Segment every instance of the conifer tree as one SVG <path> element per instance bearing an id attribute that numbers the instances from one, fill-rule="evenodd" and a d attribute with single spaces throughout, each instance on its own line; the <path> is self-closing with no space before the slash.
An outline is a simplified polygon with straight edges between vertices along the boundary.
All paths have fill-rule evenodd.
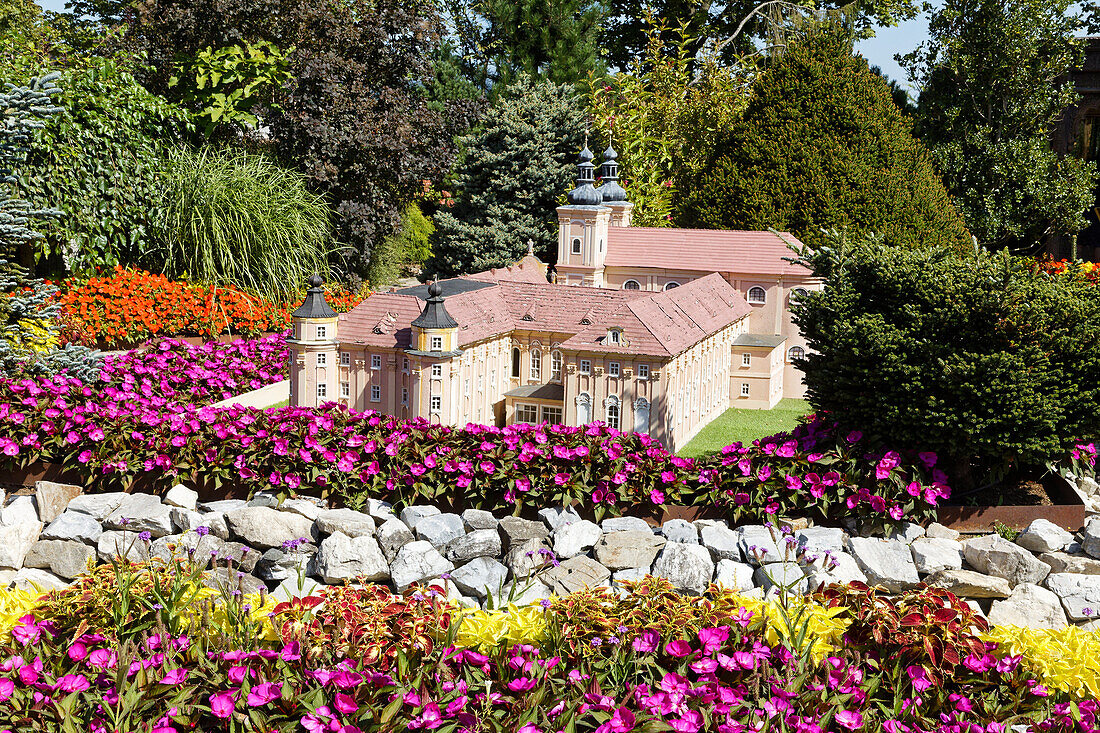
<path id="1" fill-rule="evenodd" d="M 571 87 L 521 77 L 498 103 L 481 128 L 459 140 L 466 153 L 456 175 L 454 208 L 436 213 L 437 239 L 428 269 L 443 275 L 478 271 L 515 262 L 526 253 L 528 239 L 534 242 L 535 253 L 545 262 L 555 261 L 557 234 L 555 210 L 575 175 L 574 160 L 583 143 L 585 119 L 576 94 Z"/>
<path id="2" fill-rule="evenodd" d="M 0 375 L 11 376 L 21 373 L 51 373 L 63 370 L 85 379 L 94 379 L 98 374 L 98 354 L 71 344 L 58 349 L 59 306 L 50 299 L 56 289 L 40 280 L 30 277 L 28 271 L 10 259 L 18 256 L 20 250 L 42 236 L 32 228 L 33 221 L 58 214 L 51 210 L 35 209 L 18 195 L 18 168 L 25 160 L 31 135 L 43 125 L 41 118 L 59 111 L 50 98 L 62 91 L 54 82 L 60 74 L 54 73 L 32 80 L 28 86 L 15 87 L 0 95 L 0 110 L 4 110 L 4 123 L 0 128 Z"/>
<path id="3" fill-rule="evenodd" d="M 740 121 L 731 125 L 697 179 L 678 181 L 677 189 L 683 192 L 675 208 L 681 225 L 708 228 L 755 229 L 773 228 L 792 232 L 807 244 L 823 242 L 823 228 L 880 234 L 888 245 L 970 247 L 970 235 L 932 166 L 930 155 L 911 134 L 911 125 L 892 100 L 886 81 L 870 70 L 864 58 L 853 56 L 849 36 L 825 26 L 810 30 L 786 49 L 754 82 L 751 99 Z"/>

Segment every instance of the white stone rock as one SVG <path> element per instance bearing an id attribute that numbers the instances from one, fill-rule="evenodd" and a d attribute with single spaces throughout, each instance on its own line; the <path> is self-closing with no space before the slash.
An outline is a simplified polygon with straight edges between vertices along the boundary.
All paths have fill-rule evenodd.
<path id="1" fill-rule="evenodd" d="M 67 540 L 40 540 L 33 545 L 24 560 L 24 567 L 45 569 L 62 578 L 71 579 L 76 577 L 87 569 L 88 562 L 96 560 L 96 549 L 82 542 Z"/>
<path id="2" fill-rule="evenodd" d="M 17 572 L 11 582 L 15 589 L 39 592 L 44 592 L 54 590 L 60 590 L 68 587 L 70 583 L 59 577 L 42 569 L 30 568 L 23 568 Z"/>
<path id="3" fill-rule="evenodd" d="M 115 558 L 124 558 L 133 562 L 141 562 L 147 560 L 149 556 L 149 547 L 138 538 L 138 533 L 133 532 L 109 530 L 102 532 L 97 541 L 97 555 L 102 562 L 109 562 Z"/>
<path id="4" fill-rule="evenodd" d="M 406 524 L 411 530 L 415 530 L 416 525 L 424 518 L 441 514 L 441 511 L 437 507 L 425 505 L 415 505 L 404 508 L 400 514 L 400 520 Z"/>
<path id="5" fill-rule="evenodd" d="M 512 516 L 507 516 L 500 519 L 498 527 L 504 539 L 506 549 L 534 538 L 541 539 L 548 539 L 550 534 L 543 522 L 537 522 Z"/>
<path id="6" fill-rule="evenodd" d="M 549 569 L 543 573 L 539 579 L 550 587 L 555 594 L 562 596 L 587 588 L 606 586 L 610 584 L 611 572 L 605 567 L 590 558 L 583 556 L 575 556 L 564 561 L 558 566 Z"/>
<path id="7" fill-rule="evenodd" d="M 1096 496 L 1100 491 L 1100 485 L 1094 478 L 1087 476 L 1081 476 L 1077 478 L 1076 486 L 1087 496 Z"/>
<path id="8" fill-rule="evenodd" d="M 785 588 L 789 593 L 798 594 L 804 594 L 807 590 L 807 580 L 801 566 L 794 562 L 781 562 L 779 563 L 768 563 L 756 568 L 753 578 L 756 584 L 768 591 L 773 588 Z"/>
<path id="9" fill-rule="evenodd" d="M 398 551 L 390 567 L 391 577 L 398 592 L 403 591 L 413 584 L 439 577 L 442 573 L 454 570 L 454 565 L 440 554 L 438 550 L 428 541 L 420 540 L 403 545 Z"/>
<path id="10" fill-rule="evenodd" d="M 100 521 L 104 520 L 120 506 L 128 495 L 123 492 L 109 492 L 98 494 L 85 494 L 77 497 L 70 501 L 67 507 L 67 511 L 74 511 L 87 514 Z"/>
<path id="11" fill-rule="evenodd" d="M 89 544 L 95 544 L 103 530 L 99 523 L 89 515 L 72 511 L 64 511 L 42 531 L 42 539 L 51 540 L 73 540 Z"/>
<path id="12" fill-rule="evenodd" d="M 699 544 L 699 530 L 695 525 L 682 519 L 671 519 L 663 524 L 660 529 L 660 534 L 665 537 L 668 542 L 676 542 L 690 544 Z"/>
<path id="13" fill-rule="evenodd" d="M 226 513 L 225 517 L 231 536 L 255 548 L 280 548 L 285 543 L 301 539 L 310 541 L 316 538 L 314 523 L 304 516 L 289 512 L 283 512 L 270 507 L 244 507 Z"/>
<path id="14" fill-rule="evenodd" d="M 933 522 L 926 528 L 926 536 L 930 538 L 939 539 L 958 540 L 961 536 L 959 532 L 943 525 L 937 522 Z"/>
<path id="15" fill-rule="evenodd" d="M 560 561 L 574 557 L 591 548 L 600 540 L 602 533 L 599 526 L 589 520 L 582 520 L 562 525 L 554 533 L 554 552 Z"/>
<path id="16" fill-rule="evenodd" d="M 199 526 L 206 526 L 210 531 L 210 533 L 221 539 L 225 540 L 229 540 L 229 529 L 225 514 L 220 512 L 209 513 L 203 514 L 203 524 Z"/>
<path id="17" fill-rule="evenodd" d="M 1100 576 L 1088 575 L 1077 575 L 1065 573 L 1053 573 L 1046 578 L 1044 585 L 1058 596 L 1065 611 L 1071 621 L 1084 621 L 1097 617 L 1100 606 Z"/>
<path id="18" fill-rule="evenodd" d="M 929 537 L 915 539 L 910 547 L 918 573 L 923 574 L 929 574 L 948 569 L 961 569 L 963 560 L 961 543 L 953 540 Z"/>
<path id="19" fill-rule="evenodd" d="M 428 541 L 437 548 L 442 548 L 455 539 L 465 535 L 465 526 L 461 516 L 451 513 L 440 514 L 422 518 L 416 524 L 414 529 L 417 539 Z"/>
<path id="20" fill-rule="evenodd" d="M 850 551 L 860 569 L 867 577 L 869 585 L 881 585 L 891 592 L 897 592 L 917 586 L 920 581 L 908 543 L 904 541 L 873 538 L 851 537 L 848 542 Z"/>
<path id="21" fill-rule="evenodd" d="M 887 539 L 898 540 L 910 544 L 916 539 L 925 536 L 925 529 L 917 524 L 905 521 L 901 521 L 887 535 Z"/>
<path id="22" fill-rule="evenodd" d="M 1100 559 L 1100 517 L 1090 517 L 1086 521 L 1083 531 L 1081 543 L 1083 551 L 1092 557 Z"/>
<path id="23" fill-rule="evenodd" d="M 494 529 L 484 529 L 470 532 L 451 541 L 443 548 L 443 553 L 446 558 L 454 563 L 459 564 L 481 557 L 501 557 L 503 549 L 499 533 Z"/>
<path id="24" fill-rule="evenodd" d="M 1030 552 L 998 535 L 992 535 L 971 539 L 963 544 L 964 560 L 979 572 L 1007 579 L 1012 586 L 1022 583 L 1038 584 L 1046 577 L 1050 570 L 1049 566 L 1035 558 Z"/>
<path id="25" fill-rule="evenodd" d="M 339 583 L 346 580 L 357 579 L 368 582 L 377 582 L 389 579 L 389 567 L 378 543 L 372 536 L 363 536 L 349 537 L 341 532 L 336 532 L 322 541 L 314 566 L 316 574 L 327 584 Z"/>
<path id="26" fill-rule="evenodd" d="M 643 580 L 650 575 L 650 568 L 628 568 L 612 572 L 612 584 L 615 585 L 627 581 L 637 582 Z"/>
<path id="27" fill-rule="evenodd" d="M 46 524 L 50 523 L 62 513 L 71 500 L 82 494 L 82 487 L 75 485 L 40 480 L 35 482 L 35 500 L 39 515 L 39 520 Z"/>
<path id="28" fill-rule="evenodd" d="M 594 547 L 594 555 L 598 562 L 613 571 L 635 568 L 649 570 L 658 552 L 666 543 L 665 538 L 656 536 L 649 529 L 642 531 L 637 530 L 617 531 L 604 534 Z"/>
<path id="29" fill-rule="evenodd" d="M 294 576 L 285 579 L 272 591 L 271 596 L 276 603 L 288 602 L 293 599 L 320 595 L 326 586 L 310 578 Z"/>
<path id="30" fill-rule="evenodd" d="M 172 534 L 174 528 L 171 519 L 171 507 L 162 503 L 159 497 L 149 494 L 138 493 L 127 495 L 119 507 L 103 521 L 103 525 L 105 529 L 139 532 L 149 532 L 154 538 Z"/>
<path id="31" fill-rule="evenodd" d="M 204 515 L 188 509 L 179 507 L 172 507 L 170 511 L 170 517 L 172 524 L 176 531 L 181 533 L 195 530 L 201 526 L 205 526 L 204 519 Z"/>
<path id="32" fill-rule="evenodd" d="M 722 559 L 717 564 L 714 582 L 718 585 L 731 590 L 740 591 L 746 591 L 754 587 L 754 572 L 753 567 L 747 564 L 726 559 Z"/>
<path id="33" fill-rule="evenodd" d="M 715 566 L 709 550 L 703 546 L 676 542 L 669 542 L 661 551 L 654 564 L 653 571 L 654 576 L 665 578 L 671 582 L 674 588 L 699 594 L 703 593 L 709 585 L 714 574 Z"/>
<path id="34" fill-rule="evenodd" d="M 375 520 L 368 514 L 349 509 L 343 508 L 320 511 L 314 518 L 316 528 L 322 534 L 327 535 L 339 532 L 349 537 L 372 536 L 376 528 Z"/>
<path id="35" fill-rule="evenodd" d="M 401 521 L 395 518 L 385 522 L 377 528 L 376 532 L 379 543 L 387 559 L 392 561 L 401 547 L 415 540 L 411 530 Z"/>
<path id="36" fill-rule="evenodd" d="M 376 499 L 368 498 L 366 504 L 365 511 L 369 514 L 376 520 L 376 525 L 399 517 L 393 511 L 393 506 L 388 502 Z"/>
<path id="37" fill-rule="evenodd" d="M 511 604 L 522 607 L 534 604 L 552 598 L 553 594 L 549 587 L 539 581 L 518 581 L 504 586 L 501 593 L 495 596 L 491 596 L 491 605 L 495 608 L 503 608 Z"/>
<path id="38" fill-rule="evenodd" d="M 466 530 L 470 532 L 489 529 L 496 530 L 500 522 L 488 511 L 476 509 L 467 509 L 461 514 Z"/>
<path id="39" fill-rule="evenodd" d="M 1007 598 L 1011 592 L 1011 587 L 1006 579 L 994 576 L 986 575 L 971 570 L 961 569 L 950 569 L 940 571 L 929 576 L 924 580 L 929 586 L 945 589 L 960 597 L 969 598 Z"/>
<path id="40" fill-rule="evenodd" d="M 648 532 L 653 534 L 653 529 L 643 518 L 623 516 L 606 519 L 600 523 L 601 529 L 606 533 L 629 531 Z"/>
<path id="41" fill-rule="evenodd" d="M 245 504 L 249 507 L 261 507 L 276 508 L 279 504 L 279 500 L 278 495 L 272 492 L 260 491 L 252 496 Z"/>
<path id="42" fill-rule="evenodd" d="M 571 507 L 551 507 L 539 510 L 538 515 L 552 533 L 569 524 L 581 521 L 580 515 Z"/>
<path id="43" fill-rule="evenodd" d="M 1016 537 L 1016 544 L 1035 553 L 1039 553 L 1060 551 L 1073 541 L 1073 535 L 1052 522 L 1038 517 L 1021 533 Z"/>
<path id="44" fill-rule="evenodd" d="M 316 520 L 323 510 L 319 505 L 313 501 L 302 498 L 288 498 L 276 507 L 281 511 L 285 511 L 295 513 L 312 520 Z"/>
<path id="45" fill-rule="evenodd" d="M 317 575 L 316 562 L 319 552 L 319 547 L 311 544 L 303 544 L 293 548 L 271 548 L 262 553 L 255 566 L 254 571 L 257 576 L 267 581 L 278 582 L 303 575 Z"/>
<path id="46" fill-rule="evenodd" d="M 227 499 L 208 502 L 199 502 L 196 509 L 202 513 L 219 513 L 223 514 L 246 507 L 248 503 L 246 500 L 238 499 Z"/>
<path id="47" fill-rule="evenodd" d="M 820 557 L 810 565 L 805 568 L 808 589 L 815 590 L 821 585 L 842 584 L 849 584 L 853 582 L 868 583 L 868 578 L 851 555 L 844 552 Z"/>
<path id="48" fill-rule="evenodd" d="M 703 527 L 700 531 L 700 543 L 709 550 L 714 560 L 731 560 L 735 562 L 741 562 L 743 557 L 739 546 L 740 538 L 739 534 L 720 524 L 714 524 Z"/>
<path id="49" fill-rule="evenodd" d="M 18 570 L 23 567 L 25 558 L 33 545 L 37 542 L 43 528 L 42 522 L 34 521 L 26 521 L 11 525 L 0 527 L 0 568 L 6 568 Z"/>
<path id="50" fill-rule="evenodd" d="M 465 594 L 483 599 L 490 595 L 499 596 L 502 592 L 503 585 L 508 575 L 508 570 L 504 565 L 491 557 L 478 557 L 450 572 L 450 580 Z"/>
<path id="51" fill-rule="evenodd" d="M 164 495 L 164 503 L 170 506 L 178 507 L 194 511 L 197 510 L 198 496 L 197 492 L 188 488 L 182 484 L 176 484 Z"/>
<path id="52" fill-rule="evenodd" d="M 0 512 L 0 526 L 11 526 L 37 522 L 39 518 L 34 497 L 25 495 L 12 497 L 8 504 Z"/>
<path id="53" fill-rule="evenodd" d="M 991 625 L 1044 629 L 1062 628 L 1069 624 L 1058 595 L 1049 590 L 1033 584 L 1021 583 L 1015 587 L 1007 599 L 994 601 L 987 617 Z"/>
<path id="54" fill-rule="evenodd" d="M 738 535 L 738 545 L 744 560 L 753 566 L 763 563 L 783 561 L 785 553 L 778 547 L 770 529 L 760 525 L 744 525 L 734 530 Z"/>
<path id="55" fill-rule="evenodd" d="M 516 579 L 524 579 L 548 565 L 552 556 L 552 551 L 545 539 L 531 538 L 513 545 L 506 553 L 504 563 Z"/>
<path id="56" fill-rule="evenodd" d="M 805 549 L 807 553 L 820 555 L 827 551 L 837 554 L 843 552 L 844 546 L 845 534 L 840 528 L 824 527 L 810 527 L 793 532 L 798 547 Z"/>
<path id="57" fill-rule="evenodd" d="M 1064 552 L 1050 552 L 1039 555 L 1039 560 L 1050 566 L 1052 573 L 1071 573 L 1085 575 L 1100 575 L 1100 560 L 1082 555 L 1074 555 Z"/>

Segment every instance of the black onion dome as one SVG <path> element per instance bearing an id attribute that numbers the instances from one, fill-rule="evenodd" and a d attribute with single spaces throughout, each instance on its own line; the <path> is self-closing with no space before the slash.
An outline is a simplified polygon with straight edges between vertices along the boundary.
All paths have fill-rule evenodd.
<path id="1" fill-rule="evenodd" d="M 627 202 L 627 193 L 618 182 L 618 166 L 617 162 L 618 154 L 610 144 L 604 154 L 601 174 L 604 184 L 598 189 L 604 203 Z"/>
<path id="2" fill-rule="evenodd" d="M 430 329 L 440 329 L 457 328 L 459 324 L 446 310 L 442 293 L 442 288 L 436 280 L 428 285 L 428 296 L 421 314 L 411 322 L 411 325 L 425 330 Z"/>
<path id="3" fill-rule="evenodd" d="M 336 318 L 337 314 L 326 302 L 322 288 L 323 280 L 319 274 L 315 274 L 308 279 L 310 287 L 303 302 L 291 315 L 296 318 L 309 318 L 313 319 Z"/>
<path id="4" fill-rule="evenodd" d="M 579 155 L 577 185 L 568 195 L 569 202 L 574 205 L 583 206 L 598 206 L 602 203 L 603 199 L 599 191 L 594 186 L 594 171 L 595 167 L 592 162 L 594 155 L 586 145 Z"/>

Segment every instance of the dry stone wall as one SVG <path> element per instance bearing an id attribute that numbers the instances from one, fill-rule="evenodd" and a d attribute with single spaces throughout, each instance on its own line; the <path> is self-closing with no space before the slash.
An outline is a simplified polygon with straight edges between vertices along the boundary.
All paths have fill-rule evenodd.
<path id="1" fill-rule="evenodd" d="M 263 493 L 253 499 L 200 502 L 195 492 L 178 485 L 161 498 L 145 494 L 114 493 L 83 495 L 75 488 L 41 481 L 34 494 L 0 498 L 0 581 L 4 586 L 62 588 L 91 564 L 121 556 L 136 560 L 185 556 L 205 570 L 206 582 L 252 592 L 264 588 L 283 598 L 358 579 L 386 584 L 397 591 L 441 578 L 454 598 L 467 606 L 535 601 L 589 586 L 616 587 L 649 574 L 664 577 L 684 593 L 702 593 L 711 582 L 749 594 L 766 595 L 782 585 L 804 592 L 823 583 L 860 581 L 898 592 L 926 583 L 953 592 L 981 610 L 992 623 L 1051 628 L 1073 624 L 1094 626 L 1100 606 L 1100 516 L 1074 534 L 1038 518 L 1013 541 L 995 534 L 965 538 L 941 525 L 904 524 L 886 537 L 855 537 L 838 528 L 810 526 L 782 530 L 764 526 L 729 527 L 725 522 L 671 520 L 656 529 L 637 517 L 609 518 L 597 524 L 566 508 L 543 508 L 536 521 L 471 509 L 459 515 L 422 505 L 396 511 L 387 503 L 371 500 L 362 510 L 332 509 L 310 499 L 279 500 Z"/>

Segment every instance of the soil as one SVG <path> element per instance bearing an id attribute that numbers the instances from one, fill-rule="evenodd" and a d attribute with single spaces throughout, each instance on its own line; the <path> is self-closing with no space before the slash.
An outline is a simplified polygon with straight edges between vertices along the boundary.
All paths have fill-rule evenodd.
<path id="1" fill-rule="evenodd" d="M 1051 499 L 1047 490 L 1040 481 L 1032 477 L 1007 477 L 1002 484 L 988 488 L 966 497 L 960 497 L 960 503 L 964 505 L 1003 506 L 1052 506 L 1057 503 Z"/>

